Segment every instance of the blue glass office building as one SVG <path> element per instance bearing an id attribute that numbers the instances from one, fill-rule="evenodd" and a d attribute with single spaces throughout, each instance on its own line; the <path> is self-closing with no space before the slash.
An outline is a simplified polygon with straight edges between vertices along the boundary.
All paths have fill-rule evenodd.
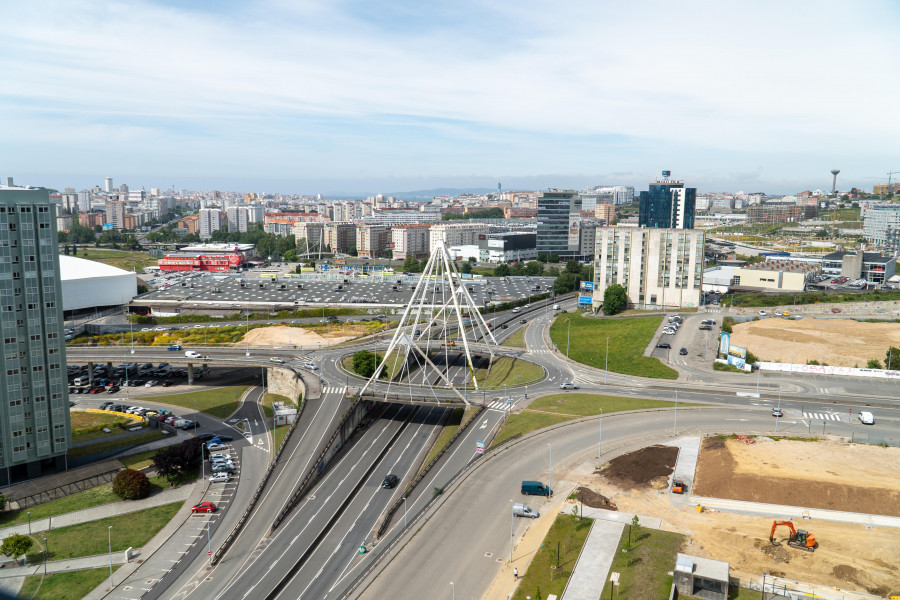
<path id="1" fill-rule="evenodd" d="M 639 198 L 639 226 L 658 229 L 693 229 L 696 198 L 696 188 L 685 188 L 683 181 L 669 179 L 670 171 L 663 171 L 663 177 L 649 185 L 649 191 L 641 191 Z"/>

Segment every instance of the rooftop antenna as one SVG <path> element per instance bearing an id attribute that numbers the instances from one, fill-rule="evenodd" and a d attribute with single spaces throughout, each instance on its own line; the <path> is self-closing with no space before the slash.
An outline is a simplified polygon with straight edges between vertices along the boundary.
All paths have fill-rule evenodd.
<path id="1" fill-rule="evenodd" d="M 840 172 L 840 170 L 838 169 L 832 169 L 831 172 L 833 176 L 833 183 L 832 196 L 836 196 L 836 180 L 837 176 Z"/>

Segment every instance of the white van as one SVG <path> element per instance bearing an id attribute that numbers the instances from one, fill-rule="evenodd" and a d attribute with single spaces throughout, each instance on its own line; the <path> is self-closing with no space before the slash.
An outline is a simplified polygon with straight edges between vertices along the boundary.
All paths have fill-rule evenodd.
<path id="1" fill-rule="evenodd" d="M 558 304 L 554 304 L 553 306 L 553 310 L 558 310 L 560 309 L 560 305 Z"/>
<path id="2" fill-rule="evenodd" d="M 536 518 L 540 516 L 539 512 L 522 503 L 514 503 L 512 511 L 514 515 L 521 517 Z"/>
<path id="3" fill-rule="evenodd" d="M 185 352 L 185 356 L 188 358 L 193 358 L 197 359 L 198 358 L 202 358 L 201 354 L 195 351 L 190 350 Z"/>
<path id="4" fill-rule="evenodd" d="M 518 313 L 520 312 L 520 308 L 518 307 L 514 307 L 512 310 L 513 313 Z"/>
<path id="5" fill-rule="evenodd" d="M 861 411 L 858 416 L 861 423 L 862 424 L 874 425 L 874 416 L 872 412 Z"/>

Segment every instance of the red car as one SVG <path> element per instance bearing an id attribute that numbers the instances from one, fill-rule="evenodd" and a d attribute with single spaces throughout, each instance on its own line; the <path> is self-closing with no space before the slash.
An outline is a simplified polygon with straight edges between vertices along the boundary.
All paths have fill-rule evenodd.
<path id="1" fill-rule="evenodd" d="M 205 501 L 193 506 L 191 510 L 192 513 L 211 513 L 215 512 L 216 508 L 215 504 L 211 502 Z"/>
<path id="2" fill-rule="evenodd" d="M 832 308 L 831 311 L 833 313 L 840 313 L 843 311 L 839 308 Z"/>

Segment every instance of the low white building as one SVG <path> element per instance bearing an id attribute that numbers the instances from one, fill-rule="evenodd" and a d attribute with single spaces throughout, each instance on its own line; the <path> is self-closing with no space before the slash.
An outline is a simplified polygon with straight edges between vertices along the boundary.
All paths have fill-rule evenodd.
<path id="1" fill-rule="evenodd" d="M 87 309 L 128 304 L 137 294 L 137 274 L 101 263 L 72 256 L 60 255 L 59 258 L 63 308 L 65 313 Z"/>

